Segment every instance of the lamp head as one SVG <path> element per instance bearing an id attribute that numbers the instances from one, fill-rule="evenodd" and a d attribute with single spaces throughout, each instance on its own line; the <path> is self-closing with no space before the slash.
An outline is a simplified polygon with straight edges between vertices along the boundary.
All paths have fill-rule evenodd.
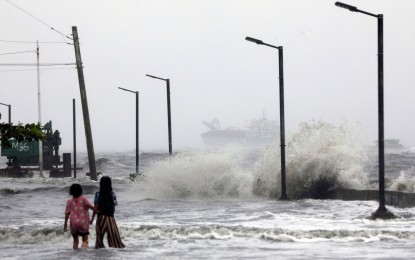
<path id="1" fill-rule="evenodd" d="M 335 5 L 339 7 L 344 8 L 348 10 L 353 12 L 357 12 L 359 10 L 356 7 L 346 4 L 339 2 L 335 2 Z"/>
<path id="2" fill-rule="evenodd" d="M 146 74 L 146 76 L 156 79 L 167 81 L 169 81 L 169 79 L 166 79 L 158 77 L 152 75 Z"/>
<path id="3" fill-rule="evenodd" d="M 120 87 L 118 87 L 119 89 L 129 92 L 138 94 L 138 91 L 135 91 L 127 89 Z"/>
<path id="4" fill-rule="evenodd" d="M 260 40 L 250 37 L 246 37 L 245 40 L 256 43 L 256 44 L 260 44 L 260 45 L 264 43 Z"/>

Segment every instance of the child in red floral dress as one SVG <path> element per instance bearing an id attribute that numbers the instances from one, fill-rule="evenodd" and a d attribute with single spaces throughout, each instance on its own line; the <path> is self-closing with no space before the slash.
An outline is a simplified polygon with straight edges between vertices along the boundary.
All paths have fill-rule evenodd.
<path id="1" fill-rule="evenodd" d="M 74 197 L 68 200 L 66 205 L 65 216 L 64 231 L 67 232 L 67 221 L 70 216 L 70 229 L 74 240 L 73 243 L 73 249 L 78 249 L 79 241 L 79 236 L 83 237 L 82 238 L 82 244 L 81 248 L 85 249 L 88 248 L 88 244 L 89 226 L 90 222 L 88 209 L 94 210 L 94 206 L 90 203 L 86 197 L 82 196 L 82 188 L 80 184 L 72 184 L 68 193 Z"/>

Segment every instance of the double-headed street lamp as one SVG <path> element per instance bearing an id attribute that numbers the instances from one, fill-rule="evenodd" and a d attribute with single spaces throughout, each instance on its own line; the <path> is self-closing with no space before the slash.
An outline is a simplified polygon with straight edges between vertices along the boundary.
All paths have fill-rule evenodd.
<path id="1" fill-rule="evenodd" d="M 169 154 L 171 157 L 172 153 L 172 141 L 171 122 L 171 117 L 170 98 L 170 80 L 146 74 L 146 76 L 156 79 L 162 80 L 166 82 L 167 92 L 167 101 L 168 119 L 168 131 L 169 149 Z"/>
<path id="2" fill-rule="evenodd" d="M 11 104 L 8 104 L 0 103 L 0 105 L 8 106 L 8 121 L 9 119 L 8 123 L 11 124 Z"/>
<path id="3" fill-rule="evenodd" d="M 285 137 L 284 114 L 284 88 L 283 65 L 283 46 L 276 46 L 265 43 L 263 41 L 249 37 L 244 38 L 248 41 L 256 43 L 256 44 L 268 46 L 273 48 L 278 49 L 279 63 L 279 87 L 280 109 L 280 132 L 281 146 L 280 144 L 281 150 L 281 195 L 280 200 L 288 200 L 286 192 L 286 180 L 285 157 Z"/>
<path id="4" fill-rule="evenodd" d="M 119 87 L 118 88 L 120 89 L 128 92 L 135 93 L 136 97 L 136 175 L 140 174 L 139 173 L 139 93 L 138 91 L 134 91 L 127 89 Z"/>
<path id="5" fill-rule="evenodd" d="M 394 215 L 386 209 L 385 204 L 385 193 L 384 170 L 384 99 L 383 90 L 384 86 L 383 73 L 383 14 L 374 14 L 363 11 L 353 6 L 339 2 L 336 2 L 335 5 L 353 12 L 357 12 L 361 13 L 377 18 L 378 30 L 378 138 L 379 160 L 379 207 L 376 212 L 373 213 L 372 217 L 376 219 L 377 218 L 385 219 L 394 218 Z"/>

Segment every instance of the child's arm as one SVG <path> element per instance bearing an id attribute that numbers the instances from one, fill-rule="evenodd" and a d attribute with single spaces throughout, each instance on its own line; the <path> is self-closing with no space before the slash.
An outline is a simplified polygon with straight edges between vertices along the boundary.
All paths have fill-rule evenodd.
<path id="1" fill-rule="evenodd" d="M 95 207 L 91 204 L 89 204 L 87 205 L 88 209 L 89 209 L 93 210 L 94 214 L 96 210 Z"/>
<path id="2" fill-rule="evenodd" d="M 99 192 L 96 192 L 94 198 L 94 207 L 92 216 L 90 222 L 90 224 L 92 224 L 94 220 L 95 216 L 96 212 L 97 214 L 98 208 L 98 204 Z"/>
<path id="3" fill-rule="evenodd" d="M 66 214 L 65 212 L 65 217 L 64 228 L 64 232 L 68 231 L 67 230 L 67 224 L 69 217 L 70 213 L 68 211 Z"/>
<path id="4" fill-rule="evenodd" d="M 98 206 L 99 205 L 94 205 L 96 206 L 91 208 L 93 211 L 92 216 L 90 222 L 90 224 L 92 224 L 94 220 L 96 212 L 97 212 Z"/>

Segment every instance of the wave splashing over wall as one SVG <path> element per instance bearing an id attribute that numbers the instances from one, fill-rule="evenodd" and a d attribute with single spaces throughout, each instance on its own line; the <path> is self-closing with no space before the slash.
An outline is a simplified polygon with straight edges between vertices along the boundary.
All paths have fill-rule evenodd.
<path id="1" fill-rule="evenodd" d="M 365 161 L 367 157 L 364 149 L 358 139 L 356 134 L 346 122 L 344 122 L 338 126 L 322 121 L 309 121 L 311 122 L 301 123 L 299 131 L 291 136 L 287 144 L 286 153 L 286 169 L 287 191 L 289 197 L 294 199 L 305 198 L 323 198 L 332 190 L 338 188 L 346 188 L 361 189 L 365 187 L 368 182 L 367 175 L 363 169 Z M 266 148 L 256 166 L 255 175 L 255 179 L 253 185 L 253 193 L 258 196 L 277 198 L 280 194 L 281 182 L 280 171 L 281 167 L 280 162 L 280 147 L 278 142 Z"/>
<path id="2" fill-rule="evenodd" d="M 239 155 L 236 151 L 228 151 L 203 152 L 199 152 L 192 154 L 178 154 L 165 160 L 159 161 L 150 166 L 146 172 L 144 181 L 140 183 L 148 196 L 159 199 L 218 199 L 229 198 L 252 197 L 251 192 L 252 175 L 248 174 L 238 165 Z"/>

